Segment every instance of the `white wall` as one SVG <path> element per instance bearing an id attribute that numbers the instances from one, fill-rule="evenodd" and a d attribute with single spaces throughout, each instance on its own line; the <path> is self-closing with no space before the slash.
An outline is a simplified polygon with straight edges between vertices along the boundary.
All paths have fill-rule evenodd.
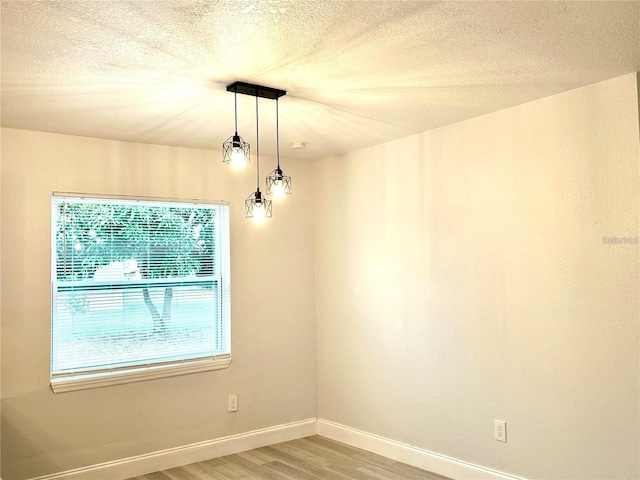
<path id="1" fill-rule="evenodd" d="M 5 480 L 17 480 L 316 416 L 480 465 L 531 478 L 639 478 L 640 396 L 638 245 L 604 245 L 601 236 L 638 236 L 640 158 L 636 77 L 631 75 L 316 164 L 313 168 L 316 253 L 314 290 L 314 237 L 310 218 L 311 164 L 298 161 L 286 164 L 294 179 L 295 195 L 275 208 L 273 221 L 258 229 L 242 217 L 242 201 L 254 188 L 252 173 L 233 174 L 212 152 L 3 129 L 1 191 L 2 475 Z M 232 211 L 233 364 L 228 370 L 56 395 L 49 390 L 49 197 L 51 190 L 230 200 Z M 493 418 L 508 420 L 508 444 L 493 441 Z M 240 393 L 240 413 L 226 414 L 226 394 Z M 316 410 L 315 334 L 318 342 L 318 405 Z M 317 332 L 314 321 L 314 293 L 317 301 Z"/>
<path id="2" fill-rule="evenodd" d="M 2 226 L 2 477 L 6 480 L 18 480 L 314 417 L 316 413 L 316 374 L 311 169 L 309 161 L 286 162 L 286 169 L 293 177 L 295 195 L 274 206 L 274 218 L 258 228 L 244 217 L 243 201 L 255 188 L 255 170 L 237 173 L 222 163 L 218 152 L 138 144 L 8 129 L 2 132 L 1 222 Z M 161 197 L 193 198 L 231 201 L 232 301 L 232 363 L 229 369 L 138 383 L 54 395 L 49 388 L 50 274 L 50 195 L 53 190 Z M 226 398 L 228 393 L 239 393 L 239 413 L 226 414 Z M 262 159 L 265 176 L 273 167 L 273 159 Z"/>
<path id="3" fill-rule="evenodd" d="M 627 76 L 314 164 L 319 417 L 327 420 L 500 471 L 531 478 L 640 478 L 639 317 L 639 244 L 603 245 L 602 236 L 634 237 L 639 234 L 640 159 L 636 76 Z M 493 441 L 493 419 L 507 420 L 508 444 Z"/>

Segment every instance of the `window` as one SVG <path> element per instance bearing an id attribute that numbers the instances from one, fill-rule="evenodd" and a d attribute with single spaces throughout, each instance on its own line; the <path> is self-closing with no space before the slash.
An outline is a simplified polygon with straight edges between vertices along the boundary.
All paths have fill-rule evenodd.
<path id="1" fill-rule="evenodd" d="M 52 200 L 52 328 L 51 383 L 54 392 L 81 389 L 226 367 L 230 362 L 230 317 L 228 205 L 117 198 L 93 198 L 54 193 Z"/>

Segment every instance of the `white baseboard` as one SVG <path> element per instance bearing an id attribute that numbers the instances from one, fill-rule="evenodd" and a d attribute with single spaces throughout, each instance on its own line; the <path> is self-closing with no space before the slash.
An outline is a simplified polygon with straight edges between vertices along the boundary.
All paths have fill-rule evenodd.
<path id="1" fill-rule="evenodd" d="M 503 473 L 405 444 L 318 418 L 318 434 L 325 437 L 359 448 L 441 475 L 458 480 L 523 480 L 522 478 Z"/>
<path id="2" fill-rule="evenodd" d="M 261 447 L 317 434 L 317 420 L 314 418 L 306 420 L 253 431 L 245 433 L 146 454 L 59 473 L 36 478 L 31 480 L 121 480 L 166 469 L 198 462 Z"/>
<path id="3" fill-rule="evenodd" d="M 91 466 L 39 477 L 30 480 L 121 480 L 158 471 L 185 465 L 316 434 L 448 477 L 458 480 L 524 480 L 521 478 L 500 472 L 415 447 L 355 429 L 326 420 L 313 418 L 301 421 L 253 431 L 155 452 Z"/>

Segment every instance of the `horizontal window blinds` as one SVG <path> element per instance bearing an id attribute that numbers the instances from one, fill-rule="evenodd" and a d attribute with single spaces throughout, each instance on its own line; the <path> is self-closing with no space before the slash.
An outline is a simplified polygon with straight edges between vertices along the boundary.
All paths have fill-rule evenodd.
<path id="1" fill-rule="evenodd" d="M 142 200 L 94 198 L 54 195 L 52 203 L 52 378 L 120 371 L 130 368 L 150 367 L 213 357 L 229 354 L 229 237 L 227 205 Z"/>

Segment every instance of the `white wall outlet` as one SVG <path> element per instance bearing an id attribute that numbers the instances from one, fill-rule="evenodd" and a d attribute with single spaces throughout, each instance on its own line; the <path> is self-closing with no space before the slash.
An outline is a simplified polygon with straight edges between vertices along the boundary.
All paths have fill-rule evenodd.
<path id="1" fill-rule="evenodd" d="M 238 410 L 238 395 L 236 394 L 229 394 L 228 397 L 228 412 L 237 412 Z"/>
<path id="2" fill-rule="evenodd" d="M 503 442 L 506 442 L 506 421 L 500 420 L 494 420 L 494 436 L 495 440 Z"/>

